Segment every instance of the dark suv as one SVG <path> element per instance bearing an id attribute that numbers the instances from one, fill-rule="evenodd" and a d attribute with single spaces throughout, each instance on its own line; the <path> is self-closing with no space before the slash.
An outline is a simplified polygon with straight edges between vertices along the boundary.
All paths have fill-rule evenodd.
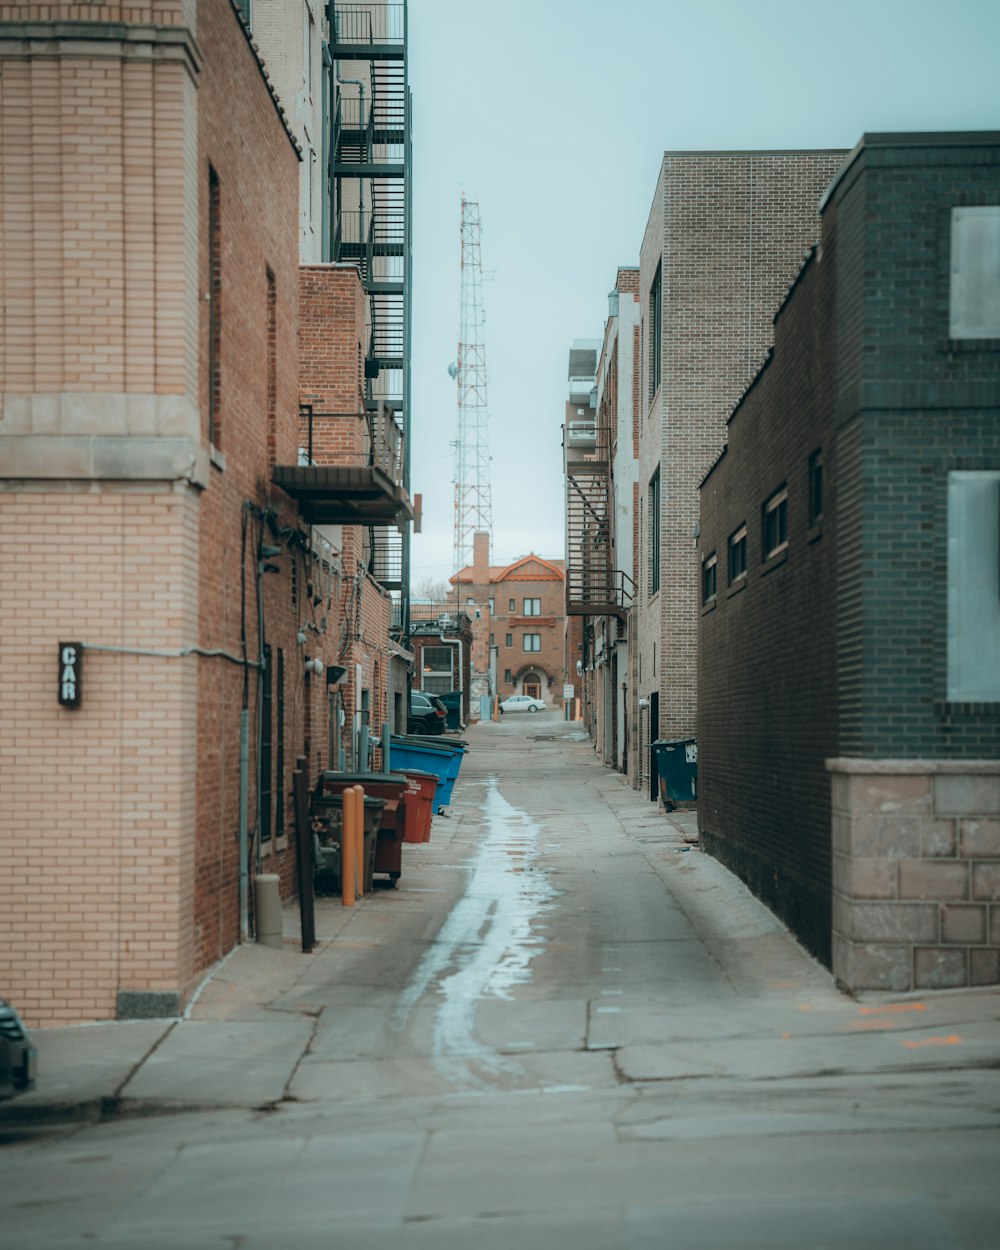
<path id="1" fill-rule="evenodd" d="M 0 1099 L 6 1099 L 34 1088 L 37 1053 L 25 1028 L 13 1006 L 0 997 Z"/>
<path id="2" fill-rule="evenodd" d="M 435 695 L 420 691 L 414 690 L 410 693 L 407 729 L 408 734 L 423 735 L 440 734 L 445 731 L 447 719 L 447 710 L 442 700 Z"/>

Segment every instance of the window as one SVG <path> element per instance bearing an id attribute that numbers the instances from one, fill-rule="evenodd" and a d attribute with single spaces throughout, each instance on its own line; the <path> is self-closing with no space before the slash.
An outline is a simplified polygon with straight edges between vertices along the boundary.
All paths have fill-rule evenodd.
<path id="1" fill-rule="evenodd" d="M 745 522 L 729 537 L 729 585 L 733 584 L 741 578 L 746 577 L 747 567 L 747 528 Z"/>
<path id="2" fill-rule="evenodd" d="M 213 446 L 220 447 L 221 387 L 221 202 L 219 180 L 216 171 L 209 165 L 208 238 L 208 389 L 208 440 Z"/>
<path id="3" fill-rule="evenodd" d="M 951 338 L 1000 338 L 1000 205 L 973 207 L 956 207 L 951 212 L 951 233 L 950 316 L 949 331 Z"/>
<path id="4" fill-rule="evenodd" d="M 273 735 L 272 652 L 270 645 L 265 645 L 264 650 L 261 695 L 260 786 L 258 800 L 259 836 L 262 843 L 270 842 L 272 835 L 272 756 Z"/>
<path id="5" fill-rule="evenodd" d="M 495 615 L 495 600 L 492 596 L 489 600 L 489 611 L 491 615 Z"/>
<path id="6" fill-rule="evenodd" d="M 648 489 L 648 508 L 649 528 L 648 543 L 649 565 L 649 591 L 651 595 L 657 593 L 660 587 L 660 472 L 659 467 L 651 478 Z"/>
<path id="7" fill-rule="evenodd" d="M 662 326 L 662 261 L 658 264 L 649 295 L 649 401 L 651 402 L 660 384 L 661 378 Z"/>
<path id="8" fill-rule="evenodd" d="M 453 658 L 456 650 L 448 646 L 425 646 L 421 653 L 421 689 L 430 693 L 438 694 L 451 692 L 455 685 L 453 674 Z"/>
<path id="9" fill-rule="evenodd" d="M 947 590 L 948 630 L 947 648 L 948 700 L 958 702 L 1000 702 L 1000 469 L 989 471 L 954 471 L 948 474 L 948 557 Z"/>
<path id="10" fill-rule="evenodd" d="M 505 683 L 509 684 L 513 684 L 512 671 L 510 668 L 506 668 L 504 674 L 504 679 Z"/>
<path id="11" fill-rule="evenodd" d="M 523 614 L 527 616 L 537 616 L 541 615 L 541 602 L 540 598 L 524 598 L 523 603 Z"/>
<path id="12" fill-rule="evenodd" d="M 763 556 L 766 559 L 787 547 L 788 536 L 787 527 L 787 489 L 783 488 L 771 497 L 764 505 L 762 518 Z"/>
<path id="13" fill-rule="evenodd" d="M 717 590 L 717 553 L 713 552 L 702 561 L 702 604 L 706 605 L 716 599 Z"/>
<path id="14" fill-rule="evenodd" d="M 505 636 L 505 646 L 509 647 L 513 647 L 513 634 L 508 632 Z"/>
<path id="15" fill-rule="evenodd" d="M 809 458 L 808 467 L 809 526 L 816 526 L 822 518 L 823 512 L 823 455 L 821 449 L 817 449 Z"/>
<path id="16" fill-rule="evenodd" d="M 537 633 L 523 635 L 523 650 L 526 652 L 538 652 L 541 648 L 541 634 Z"/>
<path id="17" fill-rule="evenodd" d="M 515 599 L 509 599 L 509 612 L 513 613 L 516 609 L 516 603 Z"/>
<path id="18" fill-rule="evenodd" d="M 280 647 L 277 651 L 276 687 L 276 731 L 277 737 L 276 748 L 275 783 L 275 815 L 274 830 L 275 838 L 279 839 L 285 837 L 285 772 L 284 751 L 285 747 L 284 736 L 284 652 Z"/>

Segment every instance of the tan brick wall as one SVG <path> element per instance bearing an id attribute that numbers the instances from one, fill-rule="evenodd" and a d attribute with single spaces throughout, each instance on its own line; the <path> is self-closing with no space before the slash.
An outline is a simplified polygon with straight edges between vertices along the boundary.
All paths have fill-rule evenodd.
<path id="1" fill-rule="evenodd" d="M 694 533 L 698 518 L 698 485 L 725 443 L 728 414 L 772 343 L 772 317 L 819 231 L 818 200 L 843 159 L 842 151 L 801 152 L 665 153 L 640 254 L 639 296 L 642 313 L 642 395 L 640 405 L 640 499 L 645 500 L 649 479 L 661 466 L 660 591 L 648 593 L 648 525 L 640 537 L 639 694 L 659 696 L 659 723 L 648 731 L 667 739 L 696 734 L 699 568 Z M 658 263 L 662 265 L 662 383 L 655 395 L 650 394 L 649 294 Z"/>
<path id="2" fill-rule="evenodd" d="M 195 690 L 201 661 L 84 651 L 82 705 L 73 710 L 58 707 L 58 642 L 67 640 L 107 646 L 172 649 L 190 645 L 196 637 L 198 505 L 194 493 L 183 487 L 156 492 L 111 487 L 87 494 L 35 491 L 0 493 L 0 586 L 4 587 L 4 637 L 0 649 L 0 839 L 5 849 L 0 920 L 5 989 L 33 1024 L 55 1024 L 114 1015 L 118 988 L 176 989 L 192 971 L 192 924 L 178 901 L 190 893 L 194 850 Z"/>
<path id="3" fill-rule="evenodd" d="M 269 486 L 272 462 L 295 463 L 298 443 L 298 158 L 230 0 L 209 0 L 198 6 L 197 49 L 184 31 L 154 33 L 157 46 L 91 28 L 83 40 L 27 43 L 13 27 L 0 31 L 3 270 L 4 320 L 0 345 L 4 390 L 0 432 L 0 591 L 6 608 L 0 671 L 4 705 L 1 832 L 16 854 L 0 917 L 15 974 L 6 985 L 34 1024 L 113 1017 L 120 992 L 162 993 L 164 1002 L 183 1002 L 205 969 L 239 941 L 239 727 L 244 669 L 226 659 L 85 652 L 85 705 L 74 713 L 57 709 L 55 647 L 59 640 L 155 650 L 197 647 L 241 655 L 244 616 L 248 660 L 259 658 L 255 573 L 260 540 L 280 546 L 279 575 L 265 574 L 262 589 L 268 642 L 286 663 L 284 774 L 272 778 L 276 803 L 285 805 L 295 756 L 322 741 L 325 695 L 308 689 L 296 626 L 316 623 L 312 653 L 326 655 L 338 646 L 336 587 L 319 606 L 306 602 L 305 583 L 316 575 L 294 508 Z M 218 171 L 221 194 L 221 408 L 214 468 L 209 466 L 208 429 L 207 203 L 209 163 Z M 177 26 L 195 13 L 185 5 L 4 7 L 4 18 L 140 20 Z M 266 845 L 262 866 L 280 873 L 286 894 L 295 880 L 288 838 Z M 251 728 L 250 813 L 253 824 L 258 677 L 251 668 L 246 686 Z"/>

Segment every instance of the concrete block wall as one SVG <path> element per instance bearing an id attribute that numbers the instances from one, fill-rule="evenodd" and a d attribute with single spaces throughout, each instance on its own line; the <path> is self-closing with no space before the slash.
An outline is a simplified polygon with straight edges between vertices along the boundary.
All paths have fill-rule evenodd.
<path id="1" fill-rule="evenodd" d="M 896 761 L 837 758 L 830 760 L 833 820 L 833 972 L 848 990 L 929 990 L 1000 984 L 1000 761 Z"/>

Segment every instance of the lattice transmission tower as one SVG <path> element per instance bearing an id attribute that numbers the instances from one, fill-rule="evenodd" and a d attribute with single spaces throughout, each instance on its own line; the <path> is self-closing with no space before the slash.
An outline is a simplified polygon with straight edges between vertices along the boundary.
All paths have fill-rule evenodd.
<path id="1" fill-rule="evenodd" d="M 461 208 L 461 309 L 457 364 L 454 375 L 457 383 L 458 427 L 455 444 L 453 569 L 456 573 L 473 562 L 473 537 L 476 532 L 492 533 L 492 518 L 485 339 L 485 315 L 482 296 L 481 229 L 478 203 L 466 200 L 463 194 Z"/>

